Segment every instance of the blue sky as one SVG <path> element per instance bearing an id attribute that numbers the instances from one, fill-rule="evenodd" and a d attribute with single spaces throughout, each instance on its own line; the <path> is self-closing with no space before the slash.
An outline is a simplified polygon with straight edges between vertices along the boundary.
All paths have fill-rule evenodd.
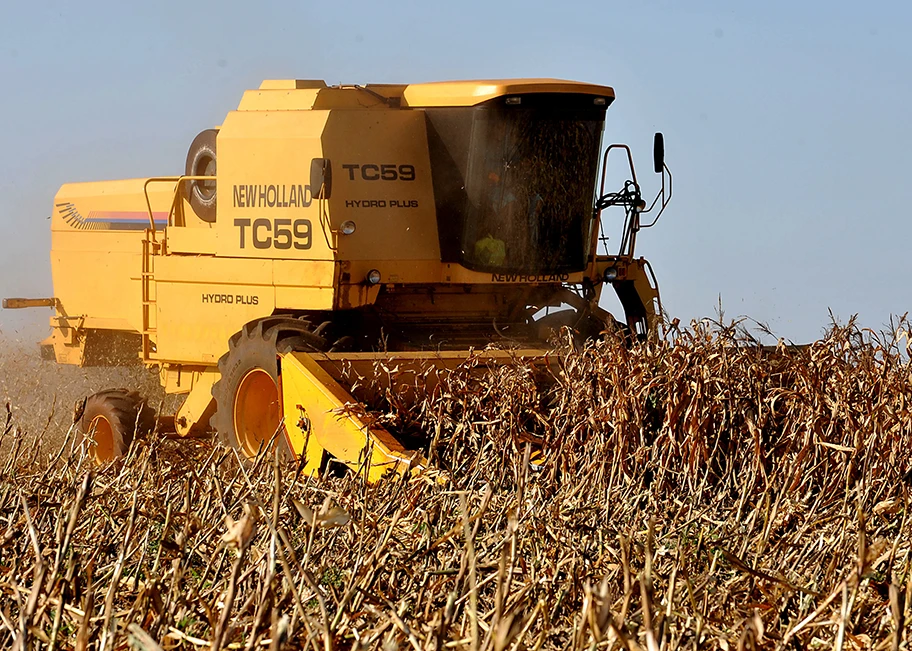
<path id="1" fill-rule="evenodd" d="M 199 130 L 218 124 L 246 90 L 266 78 L 323 78 L 329 83 L 409 82 L 488 77 L 560 77 L 613 85 L 619 98 L 608 112 L 605 140 L 633 146 L 647 195 L 658 188 L 650 170 L 652 132 L 662 129 L 675 182 L 675 197 L 658 226 L 641 234 L 638 251 L 654 263 L 668 312 L 684 321 L 714 314 L 720 299 L 728 317 L 748 315 L 795 342 L 817 338 L 829 321 L 828 309 L 844 320 L 858 312 L 863 324 L 877 329 L 911 307 L 907 259 L 912 233 L 908 212 L 912 194 L 905 162 L 911 143 L 912 46 L 906 32 L 912 21 L 912 3 L 782 2 L 345 2 L 53 2 L 5 3 L 0 28 L 0 295 L 50 295 L 48 216 L 56 189 L 64 182 L 181 173 L 188 145 Z M 47 310 L 0 313 L 0 331 L 23 332 L 26 325 L 46 322 Z M 605 226 L 617 233 L 621 217 L 618 213 Z"/>

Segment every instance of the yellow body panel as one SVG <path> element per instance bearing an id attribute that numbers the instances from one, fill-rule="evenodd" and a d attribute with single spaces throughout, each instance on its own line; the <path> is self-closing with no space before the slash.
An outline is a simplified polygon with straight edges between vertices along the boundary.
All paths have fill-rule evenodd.
<path id="1" fill-rule="evenodd" d="M 82 327 L 99 328 L 139 332 L 142 326 L 140 296 L 141 242 L 149 222 L 149 214 L 143 189 L 144 179 L 68 184 L 61 187 L 55 199 L 51 220 L 51 265 L 55 296 L 64 315 L 84 317 Z M 174 189 L 158 187 L 150 190 L 149 197 L 155 219 L 162 225 L 166 224 Z"/>
<path id="2" fill-rule="evenodd" d="M 297 79 L 287 80 L 280 79 L 278 80 L 265 80 L 260 84 L 259 89 L 264 90 L 283 90 L 306 89 L 319 89 L 328 87 L 324 80 L 301 80 Z"/>
<path id="3" fill-rule="evenodd" d="M 335 264 L 331 261 L 273 260 L 170 255 L 156 260 L 157 316 L 156 359 L 193 364 L 213 364 L 225 352 L 228 339 L 246 323 L 271 314 L 277 308 L 293 309 L 301 305 L 311 306 L 315 309 L 332 310 Z"/>
<path id="4" fill-rule="evenodd" d="M 331 261 L 314 261 L 274 260 L 273 265 L 273 274 L 275 290 L 275 307 L 292 310 L 301 305 L 311 305 L 320 310 L 332 310 L 335 293 L 333 289 L 336 282 L 336 273 L 337 265 Z"/>
<path id="5" fill-rule="evenodd" d="M 340 260 L 386 260 L 433 261 L 439 268 L 440 256 L 433 189 L 430 182 L 431 174 L 424 114 L 412 111 L 336 111 L 327 121 L 324 133 L 324 156 L 341 164 L 341 169 L 334 172 L 332 196 L 327 202 L 327 217 L 333 231 L 337 231 L 344 220 L 352 220 L 356 225 L 355 233 L 337 237 L 337 255 Z M 384 163 L 413 165 L 415 181 L 366 180 L 355 164 L 368 161 L 378 166 L 374 176 L 380 176 Z M 351 133 L 362 134 L 357 138 L 350 138 Z"/>
<path id="6" fill-rule="evenodd" d="M 165 240 L 168 253 L 173 254 L 181 253 L 195 255 L 215 255 L 217 250 L 217 238 L 220 232 L 204 223 L 204 227 L 195 226 L 172 226 L 168 228 Z"/>
<path id="7" fill-rule="evenodd" d="M 218 256 L 328 260 L 333 259 L 331 234 L 322 226 L 319 202 L 314 201 L 309 185 L 312 159 L 322 157 L 321 138 L 329 113 L 316 111 L 236 111 L 228 114 L 218 134 L 218 217 L 215 228 L 219 231 L 217 250 Z M 306 226 L 306 237 L 294 237 L 304 234 L 301 225 Z"/>
<path id="8" fill-rule="evenodd" d="M 180 256 L 163 256 L 156 261 L 157 317 L 156 360 L 190 363 L 215 364 L 226 349 L 228 338 L 249 321 L 271 314 L 274 308 L 273 261 L 265 260 Z"/>
<path id="9" fill-rule="evenodd" d="M 238 108 L 239 111 L 257 111 L 268 110 L 277 111 L 300 110 L 311 110 L 320 91 L 316 89 L 261 89 L 259 90 L 248 90 L 244 94 Z"/>

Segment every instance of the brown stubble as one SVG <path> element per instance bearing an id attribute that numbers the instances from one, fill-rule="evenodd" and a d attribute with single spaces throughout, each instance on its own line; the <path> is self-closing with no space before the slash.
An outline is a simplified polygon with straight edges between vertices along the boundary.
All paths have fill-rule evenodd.
<path id="1" fill-rule="evenodd" d="M 367 486 L 355 472 L 340 478 L 299 478 L 268 449 L 255 464 L 240 464 L 233 452 L 199 441 L 178 442 L 155 437 L 137 442 L 126 459 L 95 470 L 79 444 L 34 454 L 32 440 L 13 421 L 0 442 L 0 450 L 18 450 L 0 484 L 0 645 L 34 648 L 173 648 L 374 649 L 809 648 L 900 648 L 910 594 L 910 543 L 906 473 L 912 468 L 912 379 L 903 320 L 885 335 L 834 325 L 823 339 L 805 348 L 762 349 L 737 327 L 698 323 L 666 340 L 630 347 L 612 340 L 577 351 L 567 344 L 555 351 L 561 363 L 546 382 L 535 369 L 519 366 L 488 369 L 474 359 L 420 396 L 414 406 L 393 398 L 371 405 L 378 423 L 415 423 L 433 438 L 438 465 L 450 481 L 443 485 L 432 476 L 395 477 Z"/>

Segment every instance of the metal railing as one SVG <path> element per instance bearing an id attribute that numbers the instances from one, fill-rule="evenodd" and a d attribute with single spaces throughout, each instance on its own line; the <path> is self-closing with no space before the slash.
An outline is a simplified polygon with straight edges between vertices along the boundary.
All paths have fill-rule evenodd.
<path id="1" fill-rule="evenodd" d="M 184 181 L 216 181 L 216 176 L 183 175 L 167 177 L 153 177 L 145 180 L 143 189 L 149 220 L 149 228 L 145 229 L 142 248 L 141 272 L 142 326 L 142 359 L 147 362 L 153 360 L 154 351 L 152 338 L 157 332 L 157 323 L 152 324 L 153 311 L 157 301 L 154 285 L 154 258 L 162 252 L 162 244 L 156 239 L 157 229 L 149 195 L 149 186 L 154 183 L 174 183 L 175 187 L 167 222 L 167 226 L 174 225 L 173 221 L 177 214 L 181 193 L 181 186 Z"/>
<path id="2" fill-rule="evenodd" d="M 174 215 L 176 215 L 179 197 L 181 196 L 180 188 L 183 181 L 217 181 L 216 176 L 184 175 L 180 176 L 160 177 L 152 177 L 145 180 L 143 190 L 150 222 L 150 229 L 154 235 L 156 232 L 156 227 L 150 198 L 148 192 L 149 186 L 154 183 L 166 183 L 171 182 L 175 183 L 174 194 L 168 216 L 168 225 L 172 225 L 171 220 Z"/>

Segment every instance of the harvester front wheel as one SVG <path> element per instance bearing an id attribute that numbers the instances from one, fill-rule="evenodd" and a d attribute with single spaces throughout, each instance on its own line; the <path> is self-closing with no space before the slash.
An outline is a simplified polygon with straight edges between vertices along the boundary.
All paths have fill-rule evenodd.
<path id="1" fill-rule="evenodd" d="M 229 340 L 229 350 L 218 362 L 220 377 L 211 390 L 218 406 L 211 423 L 223 444 L 237 449 L 246 459 L 253 459 L 276 436 L 276 444 L 287 459 L 293 456 L 284 436 L 277 432 L 281 422 L 277 376 L 277 354 L 291 349 L 321 351 L 329 347 L 326 340 L 312 331 L 309 323 L 291 318 L 271 317 L 248 324 Z"/>
<path id="2" fill-rule="evenodd" d="M 86 398 L 79 422 L 80 430 L 91 443 L 90 452 L 97 464 L 102 464 L 125 455 L 135 435 L 151 432 L 155 424 L 154 410 L 146 405 L 138 393 L 123 389 L 110 389 L 92 395 Z"/>

